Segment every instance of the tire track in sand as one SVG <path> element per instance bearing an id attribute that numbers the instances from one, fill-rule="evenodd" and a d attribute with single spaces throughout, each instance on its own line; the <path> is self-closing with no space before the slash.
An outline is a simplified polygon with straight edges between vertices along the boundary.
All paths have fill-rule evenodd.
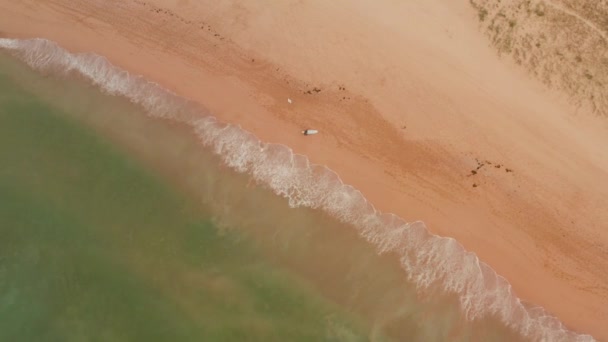
<path id="1" fill-rule="evenodd" d="M 557 4 L 550 0 L 549 0 L 539 2 L 544 3 L 552 8 L 565 14 L 573 17 L 580 21 L 598 34 L 608 43 L 608 35 L 594 24 L 594 23 L 580 15 L 574 11 L 567 8 L 559 4 Z"/>

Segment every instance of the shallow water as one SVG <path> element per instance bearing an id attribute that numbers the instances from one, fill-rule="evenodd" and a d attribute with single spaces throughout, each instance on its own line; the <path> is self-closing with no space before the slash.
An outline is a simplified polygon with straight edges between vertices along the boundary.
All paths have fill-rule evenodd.
<path id="1" fill-rule="evenodd" d="M 79 113 L 67 113 L 66 108 L 92 111 L 89 115 L 103 115 L 111 111 L 116 115 L 126 115 L 124 106 L 99 106 L 100 98 L 78 98 L 79 105 L 50 103 L 45 97 L 22 88 L 5 73 L 0 71 L 0 204 L 0 341 L 69 340 L 234 340 L 317 340 L 330 339 L 340 332 L 357 340 L 364 335 L 365 325 L 358 324 L 357 319 L 299 282 L 297 278 L 272 264 L 245 235 L 219 229 L 208 209 L 172 188 L 170 184 L 108 139 L 73 118 Z M 52 101 L 70 101 L 67 97 Z"/>
<path id="2" fill-rule="evenodd" d="M 429 235 L 422 224 L 407 224 L 390 215 L 381 216 L 352 188 L 344 187 L 335 175 L 280 146 L 262 144 L 236 127 L 219 124 L 198 106 L 175 97 L 157 86 L 113 69 L 96 56 L 75 57 L 44 43 L 40 46 L 17 47 L 17 56 L 45 74 L 44 78 L 11 59 L 1 58 L 0 135 L 0 203 L 10 203 L 1 207 L 0 230 L 11 238 L 0 241 L 0 317 L 17 310 L 10 320 L 0 320 L 0 333 L 14 340 L 43 339 L 168 340 L 375 340 L 441 341 L 448 340 L 522 340 L 517 330 L 532 340 L 551 337 L 555 340 L 581 337 L 564 330 L 560 323 L 540 310 L 525 309 L 511 294 L 509 285 L 452 240 L 438 240 Z M 107 92 L 118 96 L 102 95 L 91 81 Z M 15 41 L 3 40 L 0 45 L 12 47 Z"/>

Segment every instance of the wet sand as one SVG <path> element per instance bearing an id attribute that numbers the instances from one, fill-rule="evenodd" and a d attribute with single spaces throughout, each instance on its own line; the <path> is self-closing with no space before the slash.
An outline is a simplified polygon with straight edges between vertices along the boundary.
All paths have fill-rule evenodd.
<path id="1" fill-rule="evenodd" d="M 204 2 L 106 2 L 102 5 L 76 1 L 24 1 L 17 4 L 1 3 L 0 30 L 5 37 L 47 37 L 75 51 L 92 51 L 108 57 L 113 63 L 154 80 L 179 94 L 199 102 L 224 121 L 237 123 L 266 141 L 283 143 L 336 171 L 346 183 L 354 185 L 382 211 L 393 212 L 409 220 L 423 220 L 434 233 L 455 238 L 510 281 L 519 297 L 550 310 L 570 327 L 604 339 L 608 337 L 603 324 L 608 318 L 607 262 L 606 208 L 608 195 L 605 120 L 574 108 L 556 92 L 548 91 L 523 70 L 498 57 L 478 28 L 478 14 L 468 3 L 450 4 L 434 1 L 423 4 L 375 5 L 315 2 L 267 6 L 259 4 L 237 5 L 229 1 L 217 6 Z M 303 138 L 298 132 L 307 127 L 319 129 L 322 134 Z"/>

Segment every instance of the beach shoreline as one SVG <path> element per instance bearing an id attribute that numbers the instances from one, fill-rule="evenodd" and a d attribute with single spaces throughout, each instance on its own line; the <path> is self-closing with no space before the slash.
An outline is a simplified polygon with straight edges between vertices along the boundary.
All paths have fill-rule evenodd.
<path id="1" fill-rule="evenodd" d="M 315 162 L 335 170 L 346 183 L 355 186 L 382 212 L 393 212 L 409 221 L 423 220 L 433 233 L 453 237 L 508 279 L 521 299 L 543 306 L 574 330 L 606 339 L 603 324 L 608 316 L 608 295 L 603 255 L 608 242 L 603 224 L 606 187 L 600 183 L 607 170 L 599 144 L 604 127 L 580 114 L 575 123 L 568 107 L 542 92 L 529 80 L 504 76 L 512 71 L 507 67 L 490 73 L 500 81 L 492 93 L 481 75 L 463 79 L 471 65 L 462 64 L 461 55 L 442 57 L 428 44 L 420 47 L 398 73 L 412 74 L 412 85 L 397 77 L 371 81 L 367 75 L 355 75 L 349 80 L 341 78 L 361 66 L 349 60 L 336 73 L 296 63 L 299 57 L 311 61 L 328 55 L 285 56 L 286 63 L 276 62 L 283 51 L 274 46 L 248 47 L 244 40 L 265 42 L 270 39 L 263 30 L 244 38 L 242 32 L 228 32 L 231 22 L 222 23 L 218 17 L 235 9 L 215 9 L 216 17 L 208 15 L 204 24 L 193 19 L 199 9 L 138 2 L 102 5 L 56 1 L 33 7 L 26 1 L 20 4 L 1 4 L 0 33 L 11 38 L 45 37 L 73 51 L 93 52 L 107 57 L 112 63 L 154 81 L 201 104 L 222 121 L 238 124 L 264 141 L 285 144 Z M 502 65 L 495 56 L 471 43 L 482 70 Z M 418 106 L 404 109 L 408 114 L 399 117 L 399 93 Z M 322 133 L 311 138 L 299 135 L 302 128 L 318 128 Z M 415 69 L 418 55 L 428 57 L 428 70 Z M 378 66 L 392 55 L 388 54 L 366 58 Z M 445 108 L 458 108 L 458 115 L 441 120 Z M 310 19 L 317 3 L 307 12 L 290 15 Z M 420 23 L 410 23 L 411 27 L 399 27 L 407 32 Z M 353 52 L 358 45 L 353 43 L 344 49 Z M 456 70 L 452 75 L 444 73 L 448 66 Z M 259 51 L 269 47 L 267 56 Z M 526 110 L 528 115 L 511 113 Z M 441 75 L 434 79 L 424 79 L 431 75 Z M 378 39 L 380 47 L 388 42 Z M 469 103 L 478 96 L 478 103 Z M 309 78 L 302 75 L 311 70 Z"/>

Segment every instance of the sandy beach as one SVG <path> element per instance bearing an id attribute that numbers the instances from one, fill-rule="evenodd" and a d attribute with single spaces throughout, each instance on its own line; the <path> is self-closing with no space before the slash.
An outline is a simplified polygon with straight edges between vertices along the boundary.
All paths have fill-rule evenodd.
<path id="1" fill-rule="evenodd" d="M 107 57 L 112 63 L 156 82 L 179 95 L 197 101 L 220 120 L 239 125 L 264 141 L 284 144 L 318 164 L 325 165 L 338 173 L 344 182 L 358 188 L 380 211 L 394 213 L 409 221 L 424 221 L 432 233 L 454 238 L 509 281 L 518 297 L 555 315 L 571 329 L 608 341 L 608 298 L 608 181 L 608 126 L 601 102 L 603 79 L 600 69 L 547 69 L 551 75 L 580 72 L 580 77 L 554 79 L 549 87 L 531 65 L 501 55 L 484 32 L 486 20 L 480 22 L 483 4 L 440 0 L 392 2 L 338 1 L 243 2 L 231 1 L 139 1 L 25 0 L 17 2 L 0 1 L 0 38 L 48 38 L 75 52 L 93 52 Z M 582 25 L 598 40 L 606 37 L 590 17 Z M 319 129 L 320 134 L 306 138 L 299 133 L 305 128 Z M 563 12 L 578 26 L 585 15 Z M 593 85 L 571 86 L 592 78 Z M 528 26 L 522 18 L 510 27 Z M 580 47 L 583 63 L 587 46 Z M 538 30 L 539 22 L 528 25 Z"/>

